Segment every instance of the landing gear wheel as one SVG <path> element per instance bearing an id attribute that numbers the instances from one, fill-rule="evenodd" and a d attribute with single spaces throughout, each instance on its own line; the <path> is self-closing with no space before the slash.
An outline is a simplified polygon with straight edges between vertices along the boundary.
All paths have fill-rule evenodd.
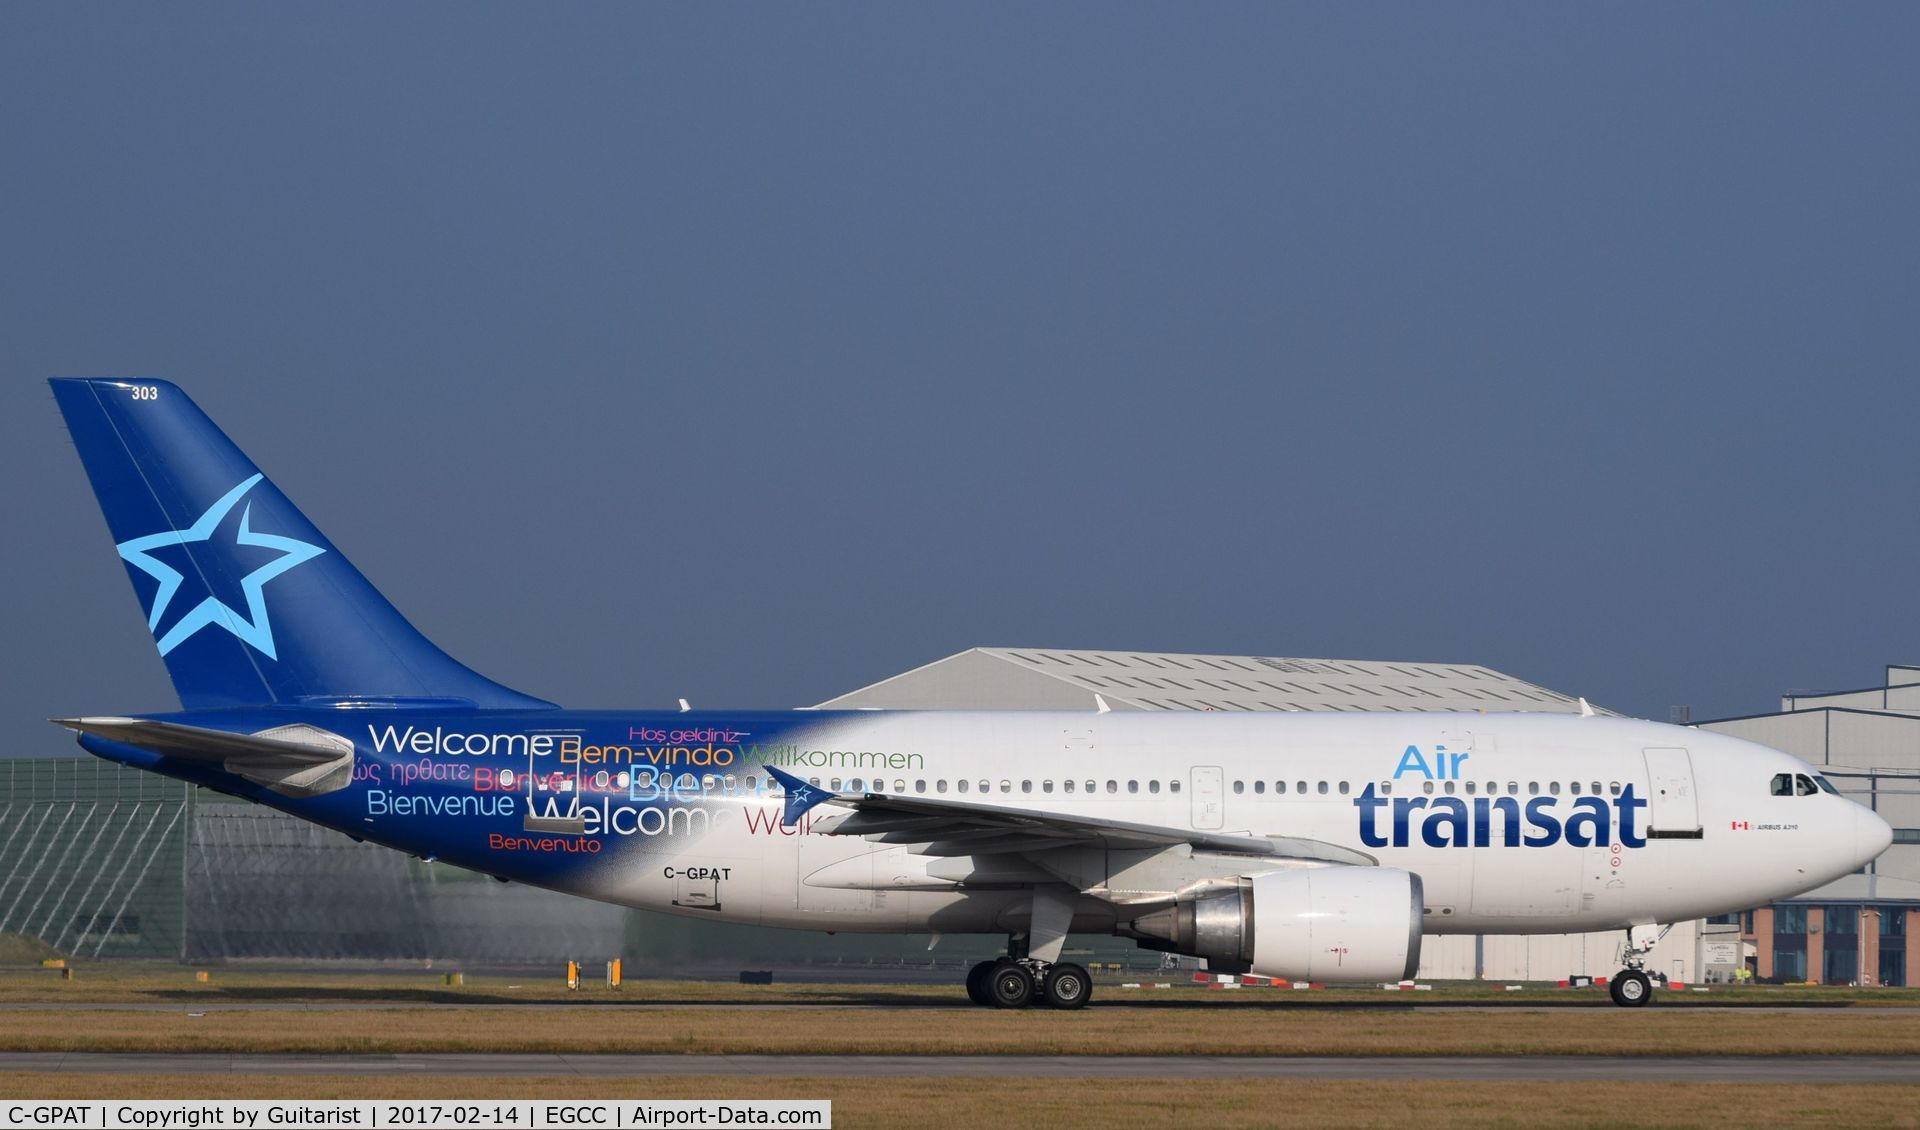
<path id="1" fill-rule="evenodd" d="M 1615 1004 L 1624 1007 L 1642 1007 L 1652 1002 L 1653 990 L 1651 978 L 1641 970 L 1626 969 L 1618 973 L 1609 983 L 1609 992 Z"/>
<path id="2" fill-rule="evenodd" d="M 1035 984 L 1031 973 L 1022 965 L 1008 961 L 994 964 L 986 981 L 987 995 L 992 1006 L 1003 1009 L 1022 1009 L 1031 1004 L 1035 991 Z"/>
<path id="3" fill-rule="evenodd" d="M 987 994 L 987 982 L 996 964 L 992 961 L 983 961 L 972 966 L 966 976 L 966 988 L 967 996 L 973 1004 L 984 1007 L 991 1006 L 992 1002 Z"/>
<path id="4" fill-rule="evenodd" d="M 1092 986 L 1090 977 L 1083 967 L 1070 963 L 1059 963 L 1051 967 L 1042 986 L 1042 994 L 1047 1004 L 1055 1009 L 1074 1010 L 1084 1007 L 1090 999 Z"/>

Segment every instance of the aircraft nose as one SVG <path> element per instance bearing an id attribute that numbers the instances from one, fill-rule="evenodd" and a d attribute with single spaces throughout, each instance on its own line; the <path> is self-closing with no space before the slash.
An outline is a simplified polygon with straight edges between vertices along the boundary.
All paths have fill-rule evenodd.
<path id="1" fill-rule="evenodd" d="M 1857 805 L 1854 823 L 1854 839 L 1860 867 L 1876 858 L 1890 846 L 1893 836 L 1892 829 L 1888 822 L 1871 810 Z"/>

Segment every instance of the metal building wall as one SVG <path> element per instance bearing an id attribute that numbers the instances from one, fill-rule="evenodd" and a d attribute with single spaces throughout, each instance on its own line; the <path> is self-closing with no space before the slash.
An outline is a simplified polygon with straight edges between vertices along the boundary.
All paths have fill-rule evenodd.
<path id="1" fill-rule="evenodd" d="M 0 932 L 40 937 L 62 952 L 83 957 L 179 958 L 183 953 L 185 929 L 181 880 L 189 801 L 185 784 L 89 758 L 0 760 Z"/>

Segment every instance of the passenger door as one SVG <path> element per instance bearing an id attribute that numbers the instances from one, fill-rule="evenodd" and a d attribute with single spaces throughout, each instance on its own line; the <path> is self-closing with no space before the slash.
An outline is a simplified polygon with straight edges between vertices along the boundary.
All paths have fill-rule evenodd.
<path id="1" fill-rule="evenodd" d="M 1699 839 L 1702 834 L 1689 752 L 1683 748 L 1647 748 L 1643 751 L 1649 781 L 1648 838 Z"/>

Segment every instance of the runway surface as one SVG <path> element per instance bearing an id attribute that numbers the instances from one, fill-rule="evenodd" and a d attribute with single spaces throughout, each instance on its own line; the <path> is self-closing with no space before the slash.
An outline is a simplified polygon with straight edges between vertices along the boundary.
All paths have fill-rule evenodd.
<path id="1" fill-rule="evenodd" d="M 1449 1080 L 1920 1084 L 1920 1057 L 1880 1056 L 1530 1057 L 935 1056 L 492 1055 L 488 1054 L 334 1055 L 142 1054 L 107 1053 L 0 1053 L 0 1071 L 77 1073 L 422 1076 L 527 1076 L 636 1077 L 689 1075 L 822 1078 L 937 1076 L 1214 1079 L 1219 1078 L 1410 1079 Z"/>
<path id="2" fill-rule="evenodd" d="M 952 1011 L 971 1010 L 976 1007 L 956 995 L 955 999 L 880 1001 L 652 1001 L 641 999 L 612 1001 L 540 1002 L 483 999 L 463 1002 L 391 1000 L 347 1001 L 234 1001 L 185 999 L 177 1002 L 100 1002 L 68 1001 L 0 1003 L 0 1012 L 73 1011 L 187 1013 L 226 1012 L 329 1012 L 496 1009 L 538 1011 L 678 1010 L 809 1011 Z M 1454 1013 L 1470 1013 L 1506 1010 L 1579 1011 L 1614 1008 L 1603 995 L 1576 1001 L 1541 997 L 1480 1002 L 1430 1003 L 1400 997 L 1389 1000 L 1313 1002 L 1284 997 L 1270 1001 L 1224 1001 L 1208 994 L 1196 993 L 1132 997 L 1114 994 L 1097 999 L 1089 1008 L 1151 1010 L 1173 1008 L 1215 1008 L 1227 1017 L 1247 1010 Z M 1686 1013 L 1920 1015 L 1920 1006 L 1785 1004 L 1716 1005 L 1691 1002 L 1656 1009 L 1653 1016 L 1682 1011 Z"/>

